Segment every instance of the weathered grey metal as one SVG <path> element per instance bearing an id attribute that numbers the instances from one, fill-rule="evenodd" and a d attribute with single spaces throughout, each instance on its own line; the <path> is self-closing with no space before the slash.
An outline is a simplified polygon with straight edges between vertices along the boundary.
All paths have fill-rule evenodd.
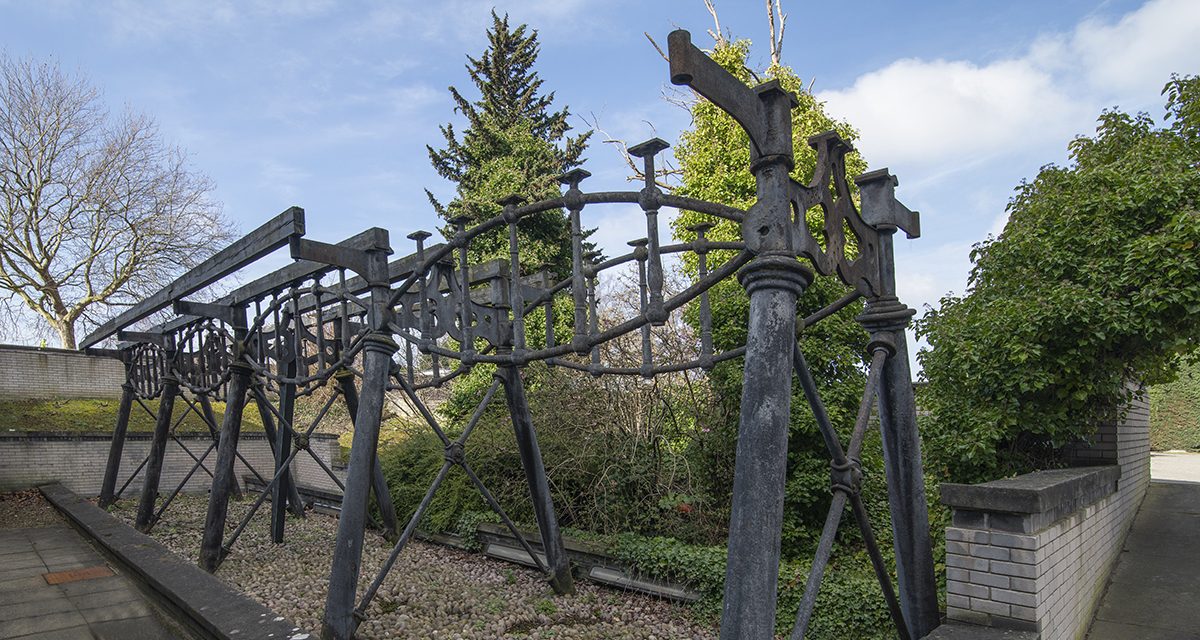
<path id="1" fill-rule="evenodd" d="M 185 273 L 167 286 L 100 326 L 80 342 L 79 349 L 88 348 L 113 335 L 119 330 L 170 306 L 173 302 L 193 293 L 213 283 L 281 247 L 286 245 L 293 236 L 304 234 L 304 211 L 298 207 L 292 207 Z"/>
<path id="2" fill-rule="evenodd" d="M 388 255 L 391 251 L 386 232 L 380 235 L 378 245 L 363 252 L 363 259 L 346 260 L 346 267 L 360 266 L 358 274 L 370 284 L 370 304 L 367 309 L 366 319 L 370 333 L 364 338 L 363 359 L 363 384 L 360 395 L 343 498 L 322 626 L 322 637 L 352 639 L 357 623 L 353 614 L 360 567 L 368 497 L 370 491 L 385 393 L 392 366 L 391 358 L 398 348 L 387 328 L 390 313 L 392 293 L 388 285 Z M 302 247 L 293 246 L 293 252 Z"/>
<path id="3" fill-rule="evenodd" d="M 865 310 L 858 320 L 870 332 L 872 343 L 887 343 L 891 348 L 878 384 L 880 418 L 900 599 L 911 637 L 920 638 L 932 631 L 940 623 L 921 452 L 905 330 L 915 312 L 897 300 L 893 236 L 898 228 L 903 228 L 911 237 L 919 233 L 919 217 L 895 200 L 894 189 L 898 181 L 884 169 L 857 178 L 867 217 L 877 221 L 879 252 L 877 295 L 868 299 Z"/>
<path id="4" fill-rule="evenodd" d="M 374 228 L 335 245 L 302 238 L 303 228 L 258 230 L 222 258 L 190 273 L 137 308 L 173 303 L 178 316 L 147 335 L 128 332 L 134 400 L 164 395 L 173 375 L 193 394 L 230 394 L 217 452 L 219 457 L 201 561 L 211 570 L 218 565 L 270 493 L 273 539 L 281 542 L 291 465 L 312 433 L 340 394 L 350 409 L 356 430 L 345 484 L 314 454 L 313 458 L 345 492 L 321 635 L 348 640 L 452 467 L 459 467 L 508 528 L 517 528 L 464 457 L 468 438 L 499 386 L 503 387 L 542 539 L 545 558 L 516 535 L 557 592 L 570 591 L 571 579 L 520 369 L 532 361 L 603 375 L 653 376 L 745 358 L 743 388 L 721 638 L 762 639 L 773 637 L 793 371 L 798 376 L 830 453 L 834 499 L 793 636 L 803 636 L 843 512 L 851 508 L 901 637 L 918 636 L 937 621 L 925 506 L 903 330 L 912 312 L 896 301 L 891 237 L 897 228 L 919 235 L 919 216 L 894 199 L 895 180 L 885 170 L 858 177 L 863 213 L 854 204 L 844 166 L 851 146 L 831 132 L 809 138 L 818 158 L 813 180 L 803 185 L 790 178 L 794 166 L 791 112 L 796 100 L 775 81 L 749 89 L 692 45 L 686 31 L 668 37 L 672 81 L 690 86 L 734 117 L 749 134 L 758 201 L 747 211 L 664 193 L 654 182 L 665 141 L 653 139 L 629 149 L 643 164 L 644 183 L 638 191 L 583 192 L 587 171 L 575 168 L 562 176 L 562 196 L 529 203 L 516 195 L 504 199 L 496 216 L 473 227 L 457 219 L 447 243 L 427 246 L 428 232 L 412 233 L 416 253 L 390 262 L 388 233 Z M 369 496 L 374 491 L 390 534 L 397 526 L 376 450 L 385 390 L 404 392 L 444 445 L 445 462 L 366 593 L 355 603 Z M 848 448 L 842 448 L 795 340 L 805 328 L 861 299 L 868 300 L 861 320 L 872 336 L 868 385 Z M 224 433 L 251 392 L 276 452 L 275 473 L 246 515 L 223 543 L 227 496 L 236 435 Z M 859 493 L 858 455 L 875 398 L 879 397 L 901 595 L 896 597 Z M 442 385 L 482 364 L 496 365 L 495 379 L 461 436 L 451 441 L 416 391 Z M 556 282 L 522 264 L 519 227 L 526 218 L 564 209 L 571 226 L 571 271 Z M 625 254 L 604 259 L 584 246 L 584 208 L 615 203 L 638 205 L 646 216 L 646 235 Z M 215 303 L 183 302 L 183 289 L 220 278 L 231 265 L 246 266 L 259 248 L 280 246 L 283 237 L 298 262 L 244 285 Z M 747 344 L 715 352 L 709 289 L 736 274 L 750 297 Z M 693 211 L 741 224 L 741 241 L 711 241 L 708 223 L 693 226 L 694 240 L 662 245 L 659 216 L 665 206 Z M 687 304 L 696 304 L 700 323 L 696 351 L 664 362 L 650 330 Z M 602 323 L 599 283 L 602 272 L 625 266 L 638 273 L 638 309 L 627 319 Z M 817 275 L 835 275 L 854 291 L 801 321 L 796 318 L 797 301 Z M 673 295 L 665 290 L 664 260 L 686 252 L 696 257 L 697 279 Z M 634 332 L 641 334 L 641 362 L 634 366 L 606 363 L 602 344 Z M 506 259 L 471 265 L 467 257 L 474 238 L 507 230 Z M 333 382 L 337 387 L 307 429 L 293 423 L 295 400 Z M 571 339 L 556 343 L 552 305 L 559 296 L 571 298 Z M 545 312 L 545 345 L 529 340 L 526 316 L 539 308 Z M 820 208 L 823 228 L 811 229 L 807 211 Z M 124 316 L 105 331 L 126 330 L 130 321 Z"/>
<path id="5" fill-rule="evenodd" d="M 773 82 L 751 90 L 692 45 L 688 32 L 678 30 L 669 35 L 672 83 L 686 84 L 731 115 L 745 128 L 751 140 L 751 168 L 758 186 L 758 201 L 747 213 L 741 234 L 755 256 L 738 275 L 750 298 L 749 319 L 731 515 L 725 589 L 720 632 L 723 640 L 770 639 L 774 634 L 777 589 L 790 416 L 792 355 L 795 331 L 797 299 L 812 281 L 814 275 L 797 262 L 792 233 L 792 181 L 788 174 L 793 166 L 791 112 L 796 99 Z"/>
<path id="6" fill-rule="evenodd" d="M 538 524 L 550 574 L 550 584 L 557 594 L 574 593 L 573 579 L 558 523 L 542 458 L 520 371 L 515 366 L 497 367 L 496 376 L 502 382 L 509 411 Z"/>
<path id="7" fill-rule="evenodd" d="M 134 526 L 145 533 L 152 526 L 164 456 L 171 425 L 174 401 L 179 391 L 179 380 L 171 374 L 162 377 L 162 393 L 156 419 L 148 461 L 146 465 L 143 486 Z"/>
<path id="8" fill-rule="evenodd" d="M 385 537 L 394 542 L 398 535 L 398 523 L 394 505 L 378 455 L 374 456 L 371 488 L 379 508 Z M 342 371 L 334 376 L 338 388 L 343 398 L 352 421 L 357 417 L 359 403 L 358 398 L 358 392 L 354 382 L 355 377 L 350 371 Z"/>
<path id="9" fill-rule="evenodd" d="M 122 394 L 111 441 L 109 455 L 99 497 L 98 505 L 102 508 L 106 508 L 114 502 L 116 483 L 119 470 L 129 421 L 136 390 L 132 383 L 126 381 L 122 386 Z"/>
<path id="10" fill-rule="evenodd" d="M 209 500 L 200 552 L 199 565 L 208 572 L 215 572 L 223 559 L 223 541 L 228 510 L 228 501 L 236 482 L 234 471 L 234 463 L 240 432 L 243 412 L 247 394 L 250 388 L 252 369 L 239 359 L 231 367 L 231 382 L 218 443 L 218 453 L 213 483 L 209 496 Z"/>

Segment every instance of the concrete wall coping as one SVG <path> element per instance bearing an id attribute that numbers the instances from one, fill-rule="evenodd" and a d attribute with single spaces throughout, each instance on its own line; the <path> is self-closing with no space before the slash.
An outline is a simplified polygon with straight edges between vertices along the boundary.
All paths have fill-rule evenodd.
<path id="1" fill-rule="evenodd" d="M 0 344 L 0 351 L 14 351 L 44 353 L 49 353 L 63 355 L 70 355 L 90 358 L 99 357 L 103 357 L 107 358 L 107 356 L 99 356 L 82 351 L 71 349 L 66 349 L 54 347 L 44 347 L 27 345 L 5 344 Z"/>
<path id="2" fill-rule="evenodd" d="M 235 640 L 253 638 L 274 638 L 278 640 L 306 640 L 310 635 L 249 597 L 238 592 L 221 580 L 172 553 L 152 538 L 135 530 L 59 484 L 40 486 L 41 492 L 53 506 L 121 568 L 123 573 L 137 581 L 193 631 L 207 640 Z"/>
<path id="3" fill-rule="evenodd" d="M 1009 478 L 971 485 L 966 484 L 944 483 L 940 486 L 941 503 L 956 509 L 978 511 L 1029 514 L 1045 513 L 1080 504 L 1081 499 L 1096 501 L 1114 492 L 1122 469 L 1116 465 L 1044 470 Z"/>

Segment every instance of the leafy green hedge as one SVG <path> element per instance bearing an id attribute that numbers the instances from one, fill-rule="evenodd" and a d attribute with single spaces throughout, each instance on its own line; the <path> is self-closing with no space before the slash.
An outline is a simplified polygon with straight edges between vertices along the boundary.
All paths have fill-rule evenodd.
<path id="1" fill-rule="evenodd" d="M 864 640 L 894 638 L 895 633 L 877 581 L 864 554 L 841 550 L 833 556 L 835 561 L 827 568 L 806 639 L 815 640 L 854 638 Z M 680 581 L 701 592 L 702 598 L 695 608 L 699 615 L 715 620 L 720 615 L 726 567 L 726 547 L 689 545 L 670 538 L 622 534 L 609 539 L 609 551 L 620 560 L 648 575 Z M 777 633 L 788 634 L 794 624 L 810 567 L 809 561 L 785 561 L 780 568 L 776 624 Z"/>
<path id="2" fill-rule="evenodd" d="M 1200 363 L 1187 365 L 1181 370 L 1176 381 L 1150 387 L 1150 429 L 1151 449 L 1159 451 L 1175 449 L 1195 450 L 1200 449 Z"/>

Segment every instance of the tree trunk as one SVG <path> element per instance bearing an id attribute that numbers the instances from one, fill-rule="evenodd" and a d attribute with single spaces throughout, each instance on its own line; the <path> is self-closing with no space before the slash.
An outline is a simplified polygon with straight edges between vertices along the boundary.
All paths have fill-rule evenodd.
<path id="1" fill-rule="evenodd" d="M 55 323 L 54 328 L 59 333 L 60 339 L 60 346 L 64 349 L 76 349 L 76 339 L 74 322 L 65 320 L 61 320 Z"/>

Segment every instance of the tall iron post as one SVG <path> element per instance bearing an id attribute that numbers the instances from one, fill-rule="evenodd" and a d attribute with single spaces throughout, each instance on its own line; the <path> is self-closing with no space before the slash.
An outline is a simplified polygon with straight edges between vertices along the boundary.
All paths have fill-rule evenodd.
<path id="1" fill-rule="evenodd" d="M 549 486 L 520 372 L 515 365 L 498 366 L 495 374 L 502 382 L 520 454 L 537 520 L 550 574 L 550 585 L 557 594 L 574 593 L 573 578 L 560 531 Z"/>
<path id="2" fill-rule="evenodd" d="M 356 590 L 360 569 L 364 530 L 385 393 L 390 374 L 393 354 L 400 348 L 392 339 L 387 325 L 391 315 L 387 257 L 389 253 L 386 231 L 379 230 L 379 242 L 366 252 L 366 260 L 360 272 L 370 286 L 371 297 L 367 315 L 370 332 L 363 338 L 363 380 L 358 409 L 354 422 L 355 427 L 333 558 L 321 635 L 327 640 L 351 640 L 357 625 L 354 609 Z"/>
<path id="3" fill-rule="evenodd" d="M 243 311 L 241 326 L 235 326 L 234 360 L 230 365 L 230 380 L 226 396 L 226 407 L 218 440 L 217 456 L 200 552 L 199 565 L 208 572 L 215 572 L 223 559 L 223 545 L 229 498 L 236 484 L 234 468 L 242 420 L 247 394 L 250 389 L 253 367 L 246 360 L 245 345 L 246 331 Z"/>
<path id="4" fill-rule="evenodd" d="M 283 542 L 286 519 L 286 508 L 290 500 L 290 493 L 294 486 L 291 470 L 288 464 L 291 452 L 294 428 L 296 384 L 292 382 L 284 382 L 280 384 L 279 399 L 279 410 L 281 418 L 274 445 L 274 466 L 277 479 L 271 493 L 271 533 L 272 541 L 278 544 Z M 288 378 L 296 378 L 298 367 L 297 341 L 295 337 L 300 332 L 300 318 L 298 314 L 292 316 L 293 328 L 289 333 L 281 327 L 277 327 L 278 338 L 288 345 L 284 362 L 281 363 L 281 373 Z"/>
<path id="5" fill-rule="evenodd" d="M 217 443 L 218 453 L 219 451 L 220 432 L 221 426 L 217 419 L 210 397 L 206 394 L 200 394 L 198 398 L 205 420 L 209 425 L 214 439 Z M 237 499 L 242 499 L 242 493 L 239 485 L 235 480 L 229 488 L 231 496 Z"/>
<path id="6" fill-rule="evenodd" d="M 122 384 L 122 394 L 112 437 L 109 454 L 98 503 L 101 508 L 105 508 L 111 505 L 115 500 L 115 487 L 122 457 L 130 415 L 136 392 L 136 388 L 128 378 L 128 363 L 126 363 L 127 380 Z"/>
<path id="7" fill-rule="evenodd" d="M 395 508 L 378 455 L 375 455 L 372 476 L 372 491 L 376 498 L 380 511 L 381 520 L 384 527 L 384 537 L 392 541 L 397 540 L 399 534 Z M 356 418 L 359 403 L 358 398 L 358 392 L 354 382 L 354 374 L 347 370 L 343 370 L 333 375 L 339 390 L 342 394 L 352 421 Z"/>
<path id="8" fill-rule="evenodd" d="M 145 473 L 143 488 L 139 502 L 135 525 L 138 530 L 146 532 L 152 527 L 163 462 L 172 419 L 174 402 L 179 391 L 180 382 L 172 370 L 161 376 L 162 389 L 150 453 Z M 171 362 L 174 357 L 168 357 L 166 361 Z"/>
<path id="9" fill-rule="evenodd" d="M 908 352 L 906 330 L 915 311 L 897 299 L 893 239 L 898 228 L 903 228 L 910 237 L 919 237 L 919 218 L 895 199 L 896 178 L 883 169 L 855 178 L 861 193 L 863 218 L 877 230 L 879 241 L 878 294 L 868 300 L 864 312 L 856 319 L 869 331 L 872 343 L 885 345 L 890 355 L 885 361 L 878 389 L 880 422 L 896 563 L 898 589 L 901 608 L 911 637 L 920 639 L 937 627 L 940 621 L 919 435 Z"/>
<path id="10" fill-rule="evenodd" d="M 747 132 L 751 142 L 751 171 L 757 183 L 757 202 L 747 211 L 742 228 L 743 239 L 754 257 L 738 274 L 749 297 L 749 317 L 731 513 L 727 566 L 720 635 L 723 640 L 770 640 L 774 634 L 791 400 L 792 358 L 795 336 L 797 299 L 813 279 L 813 273 L 798 263 L 793 234 L 790 172 L 794 166 L 791 114 L 796 98 L 773 80 L 751 90 L 692 45 L 688 32 L 677 29 L 668 38 L 672 83 L 686 84 L 734 117 Z"/>

